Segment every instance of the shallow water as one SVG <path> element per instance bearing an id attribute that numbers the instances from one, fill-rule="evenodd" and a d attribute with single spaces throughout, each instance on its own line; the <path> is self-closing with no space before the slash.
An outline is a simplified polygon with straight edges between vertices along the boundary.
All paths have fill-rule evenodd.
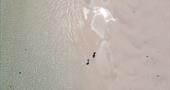
<path id="1" fill-rule="evenodd" d="M 141 0 L 134 0 L 130 1 L 122 0 L 37 0 L 1 0 L 1 8 L 0 31 L 1 35 L 0 42 L 0 90 L 80 90 L 155 90 L 169 90 L 169 37 L 169 19 L 168 0 L 163 1 L 157 0 L 154 2 L 150 0 L 145 1 Z"/>

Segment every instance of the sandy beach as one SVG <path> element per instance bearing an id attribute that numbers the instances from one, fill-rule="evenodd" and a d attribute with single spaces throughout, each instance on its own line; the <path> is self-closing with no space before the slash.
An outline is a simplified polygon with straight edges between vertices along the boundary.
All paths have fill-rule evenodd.
<path id="1" fill-rule="evenodd" d="M 11 0 L 0 0 L 0 35 L 0 90 L 169 90 L 170 88 L 170 20 L 169 0 L 92 0 Z"/>

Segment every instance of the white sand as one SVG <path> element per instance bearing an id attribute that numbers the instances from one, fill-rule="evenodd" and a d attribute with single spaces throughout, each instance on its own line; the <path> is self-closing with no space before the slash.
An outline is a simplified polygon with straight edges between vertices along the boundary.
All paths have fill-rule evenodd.
<path id="1" fill-rule="evenodd" d="M 87 90 L 169 90 L 169 84 L 169 52 L 170 48 L 169 47 L 169 22 L 168 0 L 164 1 L 158 1 L 160 0 L 154 1 L 148 0 L 150 1 L 135 0 L 131 1 L 115 0 L 108 0 L 104 3 L 100 2 L 100 0 L 92 0 L 91 4 L 88 3 L 83 6 L 89 11 L 85 18 L 85 25 L 80 32 L 82 33 L 81 38 L 79 38 L 78 46 L 81 47 L 80 51 L 86 58 L 90 58 L 90 63 L 87 70 L 87 76 L 89 76 L 90 80 L 88 79 L 90 86 L 87 85 Z M 92 9 L 96 7 L 100 7 L 105 9 L 109 11 L 116 20 L 114 21 L 106 22 L 104 16 L 100 15 L 96 16 L 95 15 Z M 94 51 L 96 52 L 96 58 L 92 60 L 91 56 Z M 90 25 L 93 24 L 94 26 Z"/>

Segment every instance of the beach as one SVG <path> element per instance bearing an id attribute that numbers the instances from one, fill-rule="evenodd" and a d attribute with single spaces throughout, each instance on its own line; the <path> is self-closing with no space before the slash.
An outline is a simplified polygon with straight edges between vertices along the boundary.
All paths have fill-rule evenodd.
<path id="1" fill-rule="evenodd" d="M 170 29 L 169 0 L 146 0 L 148 1 L 140 0 L 37 0 L 0 0 L 0 46 L 0 90 L 169 90 L 170 88 L 170 45 Z"/>

